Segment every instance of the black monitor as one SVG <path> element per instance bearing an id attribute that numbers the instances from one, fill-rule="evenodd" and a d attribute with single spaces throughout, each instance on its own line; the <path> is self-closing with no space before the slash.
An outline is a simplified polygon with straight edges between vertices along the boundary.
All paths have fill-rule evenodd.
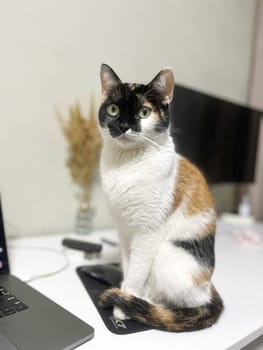
<path id="1" fill-rule="evenodd" d="M 263 113 L 259 111 L 246 107 L 181 86 L 176 85 L 174 95 L 171 105 L 171 134 L 174 139 L 177 152 L 181 154 L 198 166 L 203 172 L 209 182 L 214 183 L 232 182 L 233 183 L 248 183 L 254 181 L 255 166 L 259 131 L 260 119 Z"/>

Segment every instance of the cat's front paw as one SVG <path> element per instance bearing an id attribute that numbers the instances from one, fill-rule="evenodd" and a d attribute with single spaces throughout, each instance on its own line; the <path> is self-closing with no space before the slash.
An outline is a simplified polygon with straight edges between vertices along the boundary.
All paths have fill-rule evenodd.
<path id="1" fill-rule="evenodd" d="M 123 320 L 123 321 L 129 318 L 125 315 L 125 314 L 119 307 L 115 306 L 113 309 L 113 315 L 116 319 Z"/>

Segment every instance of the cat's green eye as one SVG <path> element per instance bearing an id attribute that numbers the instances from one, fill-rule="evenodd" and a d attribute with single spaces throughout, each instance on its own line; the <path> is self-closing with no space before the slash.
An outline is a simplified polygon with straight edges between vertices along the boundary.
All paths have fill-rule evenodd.
<path id="1" fill-rule="evenodd" d="M 115 117 L 119 116 L 120 111 L 118 106 L 115 104 L 111 104 L 107 107 L 107 111 L 111 116 Z"/>
<path id="2" fill-rule="evenodd" d="M 147 118 L 149 117 L 152 111 L 151 108 L 147 107 L 144 107 L 140 108 L 138 112 L 138 116 L 142 119 Z"/>

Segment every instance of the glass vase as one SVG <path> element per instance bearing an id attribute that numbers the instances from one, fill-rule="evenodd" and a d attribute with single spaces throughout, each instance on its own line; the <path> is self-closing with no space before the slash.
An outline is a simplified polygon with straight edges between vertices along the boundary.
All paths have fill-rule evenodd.
<path id="1" fill-rule="evenodd" d="M 88 234 L 92 231 L 93 227 L 92 224 L 92 220 L 94 212 L 90 206 L 88 193 L 86 191 L 82 196 L 81 201 L 76 214 L 75 228 L 75 232 L 81 234 Z"/>

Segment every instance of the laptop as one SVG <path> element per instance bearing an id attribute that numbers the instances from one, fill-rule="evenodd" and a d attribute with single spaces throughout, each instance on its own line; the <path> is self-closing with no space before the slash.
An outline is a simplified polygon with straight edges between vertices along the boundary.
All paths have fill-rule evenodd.
<path id="1" fill-rule="evenodd" d="M 91 339 L 94 335 L 94 331 L 92 327 L 82 321 L 22 281 L 9 273 L 9 267 L 2 211 L 0 197 L 0 349 L 7 350 L 70 350 Z"/>

